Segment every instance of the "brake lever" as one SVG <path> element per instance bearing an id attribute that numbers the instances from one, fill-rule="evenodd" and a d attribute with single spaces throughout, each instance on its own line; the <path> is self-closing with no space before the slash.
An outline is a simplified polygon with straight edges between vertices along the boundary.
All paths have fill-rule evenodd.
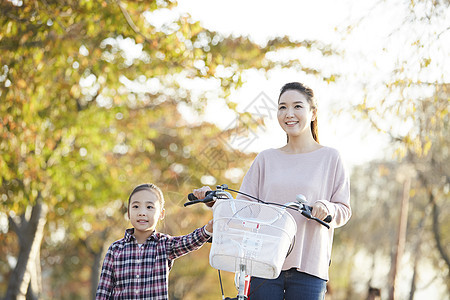
<path id="1" fill-rule="evenodd" d="M 327 228 L 328 230 L 330 227 L 330 226 L 327 221 L 331 222 L 331 216 L 328 215 L 325 219 L 326 220 L 322 220 L 313 216 L 312 215 L 312 207 L 305 204 L 301 204 L 303 205 L 303 209 L 301 209 L 301 214 L 307 218 L 312 220 L 316 221 Z"/>

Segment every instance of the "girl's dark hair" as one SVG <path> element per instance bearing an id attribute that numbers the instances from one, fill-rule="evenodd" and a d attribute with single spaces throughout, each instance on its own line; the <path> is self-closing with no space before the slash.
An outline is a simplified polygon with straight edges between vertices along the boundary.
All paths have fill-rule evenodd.
<path id="1" fill-rule="evenodd" d="M 160 188 L 154 184 L 150 183 L 145 183 L 137 186 L 136 186 L 130 194 L 128 198 L 128 208 L 129 208 L 131 197 L 136 193 L 143 190 L 147 190 L 155 193 L 159 199 L 162 209 L 164 206 L 164 197 L 162 192 Z"/>
<path id="2" fill-rule="evenodd" d="M 286 84 L 281 88 L 280 93 L 278 100 L 278 103 L 283 93 L 289 90 L 294 90 L 299 92 L 303 94 L 309 103 L 312 110 L 315 109 L 317 110 L 317 103 L 315 98 L 314 97 L 314 93 L 312 89 L 303 84 L 299 82 L 291 82 Z M 311 123 L 311 132 L 314 139 L 317 143 L 319 143 L 318 132 L 317 113 L 315 118 Z M 289 141 L 289 136 L 288 139 Z"/>

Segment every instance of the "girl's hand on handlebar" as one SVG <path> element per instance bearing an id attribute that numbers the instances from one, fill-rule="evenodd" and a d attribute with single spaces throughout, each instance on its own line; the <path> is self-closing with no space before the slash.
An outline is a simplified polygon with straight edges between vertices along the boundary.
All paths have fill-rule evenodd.
<path id="1" fill-rule="evenodd" d="M 198 198 L 199 199 L 204 199 L 207 191 L 212 191 L 210 187 L 208 186 L 203 186 L 203 187 L 198 189 L 194 189 L 193 192 L 194 196 Z M 212 207 L 214 204 L 214 202 L 212 200 L 211 202 L 205 203 L 208 207 Z M 212 232 L 211 230 L 210 232 Z"/>
<path id="2" fill-rule="evenodd" d="M 205 228 L 208 232 L 213 233 L 213 220 L 210 220 L 205 226 Z"/>
<path id="3" fill-rule="evenodd" d="M 323 220 L 329 215 L 329 212 L 327 208 L 324 203 L 319 202 L 315 202 L 317 203 L 314 203 L 312 211 L 312 216 L 318 219 Z"/>
<path id="4" fill-rule="evenodd" d="M 205 198 L 206 194 L 207 191 L 211 191 L 211 188 L 208 186 L 203 186 L 203 187 L 198 189 L 194 189 L 193 191 L 194 197 L 195 195 L 198 199 L 202 199 Z"/>

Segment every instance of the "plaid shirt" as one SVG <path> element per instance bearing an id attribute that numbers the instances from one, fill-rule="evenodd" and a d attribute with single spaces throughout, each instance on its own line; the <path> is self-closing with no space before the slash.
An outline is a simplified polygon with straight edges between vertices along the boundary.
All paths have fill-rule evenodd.
<path id="1" fill-rule="evenodd" d="M 105 299 L 168 299 L 168 274 L 173 264 L 173 260 L 201 247 L 210 237 L 205 231 L 204 226 L 185 236 L 173 237 L 166 234 L 158 233 L 153 233 L 140 248 L 134 236 L 134 229 L 127 229 L 124 238 L 113 243 L 109 248 L 105 256 L 96 295 L 96 300 Z"/>

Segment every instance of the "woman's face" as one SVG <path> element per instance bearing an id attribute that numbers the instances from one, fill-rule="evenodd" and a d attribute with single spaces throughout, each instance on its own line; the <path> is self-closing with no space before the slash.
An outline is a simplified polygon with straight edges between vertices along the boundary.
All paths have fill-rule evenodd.
<path id="1" fill-rule="evenodd" d="M 304 94 L 295 90 L 288 90 L 282 94 L 279 100 L 277 118 L 278 116 L 278 121 L 283 130 L 291 137 L 295 137 L 307 134 L 311 134 L 311 123 L 316 117 L 316 110 L 311 108 L 310 104 Z"/>

